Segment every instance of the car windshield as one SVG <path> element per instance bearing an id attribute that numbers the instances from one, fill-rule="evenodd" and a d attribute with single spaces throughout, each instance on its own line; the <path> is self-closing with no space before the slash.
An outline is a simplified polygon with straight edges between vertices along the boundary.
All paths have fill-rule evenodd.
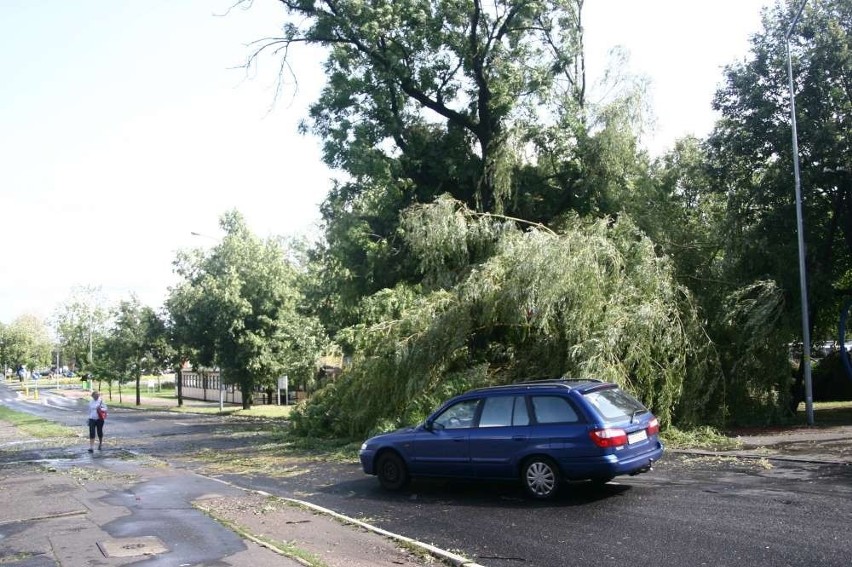
<path id="1" fill-rule="evenodd" d="M 598 410 L 598 412 L 606 422 L 622 421 L 625 417 L 629 418 L 648 411 L 641 403 L 631 396 L 620 389 L 614 388 L 607 388 L 609 389 L 597 390 L 586 393 L 584 396 L 589 403 Z"/>

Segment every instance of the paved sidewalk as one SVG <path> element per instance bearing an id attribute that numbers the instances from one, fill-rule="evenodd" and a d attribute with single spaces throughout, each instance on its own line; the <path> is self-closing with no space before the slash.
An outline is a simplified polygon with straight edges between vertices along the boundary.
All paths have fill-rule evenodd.
<path id="1" fill-rule="evenodd" d="M 258 566 L 307 565 L 337 567 L 414 567 L 441 563 L 474 566 L 462 558 L 412 541 L 405 543 L 370 526 L 319 508 L 309 508 L 292 501 L 236 487 L 180 469 L 134 457 L 121 450 L 109 450 L 89 456 L 78 444 L 68 450 L 80 453 L 79 458 L 37 462 L 17 462 L 3 457 L 0 479 L 0 565 L 30 567 L 100 565 L 124 565 L 147 559 L 144 564 L 175 567 L 181 565 Z M 0 446 L 5 451 L 11 442 L 22 446 L 13 427 L 0 422 Z"/>
<path id="2" fill-rule="evenodd" d="M 78 466 L 73 471 L 56 469 L 48 465 L 20 464 L 12 467 L 4 466 L 0 474 L 0 562 L 5 566 L 28 567 L 108 565 L 125 565 L 147 559 L 146 565 L 178 566 L 207 564 L 216 560 L 217 565 L 297 566 L 302 564 L 257 545 L 247 544 L 180 498 L 171 499 L 165 508 L 162 503 L 150 505 L 135 489 L 147 485 L 174 486 L 171 470 L 129 466 L 122 475 L 96 467 Z M 231 491 L 218 491 L 209 497 L 227 496 Z"/>

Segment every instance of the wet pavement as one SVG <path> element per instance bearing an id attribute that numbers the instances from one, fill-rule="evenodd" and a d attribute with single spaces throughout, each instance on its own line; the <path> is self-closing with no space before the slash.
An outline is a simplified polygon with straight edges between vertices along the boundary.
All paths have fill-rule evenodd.
<path id="1" fill-rule="evenodd" d="M 53 438 L 45 441 L 23 437 L 16 427 L 0 420 L 0 565 L 20 567 L 103 565 L 190 566 L 258 566 L 277 565 L 408 567 L 442 564 L 476 566 L 474 562 L 450 552 L 385 531 L 358 520 L 300 500 L 284 498 L 193 472 L 184 462 L 174 465 L 140 451 L 117 446 L 108 426 L 104 450 L 88 454 L 83 437 Z M 145 450 L 145 438 L 137 443 Z M 46 391 L 39 403 L 45 404 Z"/>
<path id="2" fill-rule="evenodd" d="M 48 457 L 28 462 L 3 457 L 0 478 L 0 564 L 21 567 L 101 565 L 125 565 L 143 563 L 147 566 L 233 565 L 400 566 L 435 565 L 435 556 L 424 550 L 410 549 L 366 525 L 325 510 L 213 479 L 120 450 L 109 449 L 89 455 L 78 444 L 76 448 L 39 447 Z M 6 450 L 14 428 L 0 424 L 0 445 Z"/>
<path id="3" fill-rule="evenodd" d="M 242 538 L 193 506 L 193 502 L 226 496 L 239 497 L 239 490 L 198 477 L 188 477 L 164 467 L 149 467 L 117 457 L 100 455 L 90 463 L 70 460 L 54 463 L 4 465 L 0 473 L 0 563 L 22 567 L 104 565 L 126 565 L 144 561 L 146 565 L 167 566 L 192 565 L 299 565 L 263 547 L 245 544 Z"/>

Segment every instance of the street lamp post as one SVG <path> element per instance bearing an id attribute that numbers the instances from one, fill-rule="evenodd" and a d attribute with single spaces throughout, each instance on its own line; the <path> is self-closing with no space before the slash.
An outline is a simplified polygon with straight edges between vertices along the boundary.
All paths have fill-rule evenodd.
<path id="1" fill-rule="evenodd" d="M 805 397 L 807 421 L 808 425 L 814 425 L 812 383 L 810 352 L 810 340 L 805 253 L 799 159 L 795 102 L 790 37 L 802 13 L 807 0 L 802 0 L 785 36 L 791 113 L 792 141 L 797 222 L 798 246 L 802 321 L 803 355 L 802 360 L 804 376 Z"/>
<path id="2" fill-rule="evenodd" d="M 191 230 L 190 235 L 197 237 L 218 241 L 221 239 L 219 238 L 205 234 L 193 231 L 192 232 Z"/>

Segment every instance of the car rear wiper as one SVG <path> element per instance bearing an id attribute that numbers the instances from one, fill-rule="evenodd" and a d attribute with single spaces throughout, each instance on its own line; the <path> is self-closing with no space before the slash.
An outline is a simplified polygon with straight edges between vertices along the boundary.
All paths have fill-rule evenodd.
<path id="1" fill-rule="evenodd" d="M 641 409 L 637 409 L 632 412 L 630 422 L 632 424 L 634 420 L 637 415 L 645 412 L 647 410 Z"/>

